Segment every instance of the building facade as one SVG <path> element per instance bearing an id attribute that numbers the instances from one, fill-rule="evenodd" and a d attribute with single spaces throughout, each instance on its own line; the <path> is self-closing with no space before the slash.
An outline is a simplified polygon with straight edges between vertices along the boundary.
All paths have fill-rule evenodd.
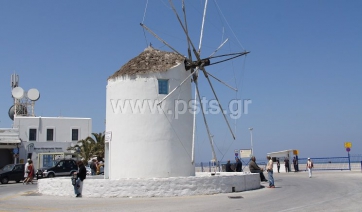
<path id="1" fill-rule="evenodd" d="M 66 149 L 75 145 L 79 140 L 84 139 L 91 135 L 92 131 L 92 122 L 91 118 L 54 117 L 41 117 L 19 116 L 15 116 L 14 121 L 13 128 L 18 130 L 18 136 L 21 141 L 18 145 L 19 147 L 18 162 L 25 163 L 27 158 L 31 158 L 34 162 L 35 168 L 40 168 L 45 164 L 38 164 L 38 160 L 45 163 L 51 159 L 52 155 L 44 156 L 48 158 L 39 158 L 38 153 L 71 153 Z"/>

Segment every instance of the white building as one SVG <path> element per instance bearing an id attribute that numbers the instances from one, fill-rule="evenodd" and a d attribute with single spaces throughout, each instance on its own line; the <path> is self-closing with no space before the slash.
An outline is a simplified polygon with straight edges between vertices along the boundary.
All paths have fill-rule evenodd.
<path id="1" fill-rule="evenodd" d="M 1 159 L 7 158 L 5 162 L 0 161 L 0 166 L 15 162 L 24 163 L 28 157 L 34 161 L 35 168 L 40 168 L 44 164 L 37 164 L 38 160 L 38 153 L 71 152 L 66 149 L 72 145 L 74 146 L 79 140 L 84 139 L 89 136 L 91 136 L 92 130 L 92 120 L 88 118 L 52 117 L 41 117 L 21 116 L 17 116 L 14 118 L 13 129 L 8 129 L 7 135 L 11 135 L 13 139 L 5 139 L 6 137 L 4 133 L 0 137 L 4 138 L 2 147 L 9 147 L 5 150 L 0 150 L 2 154 Z M 40 161 L 46 162 L 49 161 L 52 156 L 43 156 L 46 157 Z M 14 157 L 14 151 L 16 152 L 15 148 L 18 148 L 19 152 L 18 158 Z M 8 158 L 14 158 L 12 161 Z"/>
<path id="2" fill-rule="evenodd" d="M 19 146 L 21 143 L 21 141 L 19 137 L 19 131 L 18 129 L 8 128 L 0 128 L 0 167 L 1 169 L 4 165 L 9 164 L 16 162 L 17 157 L 16 157 L 19 151 Z"/>
<path id="3" fill-rule="evenodd" d="M 156 104 L 182 82 L 191 72 L 185 70 L 184 58 L 174 53 L 160 51 L 152 48 L 148 48 L 138 56 L 130 61 L 108 79 L 106 98 L 106 137 L 106 161 L 110 164 L 105 167 L 105 177 L 110 179 L 133 178 L 173 177 L 182 176 L 195 176 L 195 166 L 191 163 L 192 137 L 192 113 L 186 112 L 175 117 L 175 103 L 180 99 L 188 102 L 191 98 L 191 80 L 186 81 L 179 90 L 165 100 L 161 109 Z M 135 105 L 144 106 L 143 110 Z"/>

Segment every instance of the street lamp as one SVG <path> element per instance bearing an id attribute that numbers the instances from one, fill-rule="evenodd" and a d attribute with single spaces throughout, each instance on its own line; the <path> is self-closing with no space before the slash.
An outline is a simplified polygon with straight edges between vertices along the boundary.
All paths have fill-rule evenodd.
<path id="1" fill-rule="evenodd" d="M 251 154 L 253 157 L 253 141 L 252 132 L 253 128 L 249 128 L 251 139 Z"/>

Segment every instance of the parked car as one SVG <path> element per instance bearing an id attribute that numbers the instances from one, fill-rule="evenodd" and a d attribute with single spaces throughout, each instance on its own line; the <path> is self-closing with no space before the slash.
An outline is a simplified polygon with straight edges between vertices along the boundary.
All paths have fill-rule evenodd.
<path id="1" fill-rule="evenodd" d="M 58 161 L 55 166 L 51 167 L 44 167 L 40 169 L 38 169 L 36 174 L 38 179 L 41 178 L 46 178 L 46 177 L 50 178 L 58 176 L 70 176 L 75 172 L 79 169 L 78 168 L 75 160 L 69 159 L 63 159 L 59 161 Z"/>
<path id="2" fill-rule="evenodd" d="M 0 170 L 0 180 L 1 184 L 6 184 L 10 181 L 14 181 L 18 183 L 19 182 L 24 179 L 24 176 L 25 164 L 9 164 L 5 166 Z"/>

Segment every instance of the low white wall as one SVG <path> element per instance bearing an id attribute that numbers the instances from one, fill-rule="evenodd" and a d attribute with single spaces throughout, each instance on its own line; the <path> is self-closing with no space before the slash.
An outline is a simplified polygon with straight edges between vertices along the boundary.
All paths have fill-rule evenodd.
<path id="1" fill-rule="evenodd" d="M 222 172 L 212 176 L 208 173 L 196 173 L 196 176 L 184 177 L 157 178 L 149 179 L 124 179 L 118 180 L 98 179 L 87 176 L 87 179 L 83 183 L 83 188 L 82 197 L 154 197 L 177 196 L 206 195 L 221 193 L 231 193 L 234 186 L 236 192 L 250 190 L 260 188 L 260 179 L 259 174 L 231 173 Z M 40 179 L 38 182 L 38 192 L 45 195 L 62 196 L 75 196 L 73 187 L 71 183 L 70 177 L 63 177 L 59 178 Z"/>

